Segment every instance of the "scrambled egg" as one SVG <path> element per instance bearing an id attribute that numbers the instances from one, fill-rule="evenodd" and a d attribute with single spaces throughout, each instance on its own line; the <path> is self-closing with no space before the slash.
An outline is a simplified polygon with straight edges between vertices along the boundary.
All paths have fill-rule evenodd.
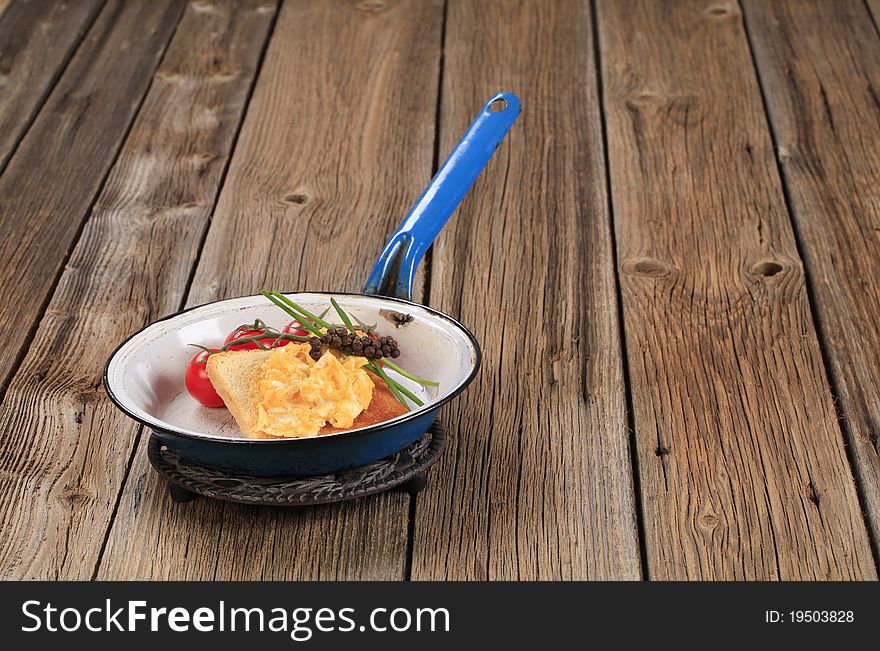
<path id="1" fill-rule="evenodd" d="M 258 378 L 260 397 L 256 429 L 263 434 L 276 437 L 315 437 L 326 423 L 337 428 L 350 428 L 357 417 L 371 402 L 374 385 L 372 380 L 363 368 L 369 360 L 359 356 L 348 356 L 329 349 L 317 362 L 308 355 L 309 345 L 292 343 L 275 349 L 261 367 Z"/>

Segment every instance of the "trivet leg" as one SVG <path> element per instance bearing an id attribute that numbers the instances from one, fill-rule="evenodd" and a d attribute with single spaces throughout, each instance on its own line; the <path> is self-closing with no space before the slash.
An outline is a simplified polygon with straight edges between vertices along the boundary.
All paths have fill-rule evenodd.
<path id="1" fill-rule="evenodd" d="M 405 483 L 400 486 L 401 490 L 413 494 L 419 493 L 427 487 L 428 479 L 427 472 L 420 474 L 413 477 Z"/>
<path id="2" fill-rule="evenodd" d="M 169 482 L 168 485 L 168 491 L 172 500 L 177 503 L 186 503 L 194 500 L 197 496 L 197 494 L 185 488 Z"/>

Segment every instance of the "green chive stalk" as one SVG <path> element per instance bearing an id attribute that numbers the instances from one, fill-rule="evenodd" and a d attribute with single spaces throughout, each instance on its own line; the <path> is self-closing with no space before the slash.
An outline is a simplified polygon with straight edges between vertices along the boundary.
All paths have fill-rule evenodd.
<path id="1" fill-rule="evenodd" d="M 284 302 L 290 307 L 303 315 L 313 323 L 324 328 L 328 328 L 332 325 L 325 321 L 320 317 L 313 314 L 290 299 L 277 291 L 273 291 L 272 295 Z"/>
<path id="2" fill-rule="evenodd" d="M 350 319 L 343 309 L 339 305 L 334 298 L 331 297 L 330 300 L 331 304 L 334 308 L 342 320 L 345 325 L 349 330 L 350 333 L 354 333 L 355 329 Z"/>
<path id="3" fill-rule="evenodd" d="M 385 381 L 393 391 L 395 389 L 411 400 L 411 401 L 419 406 L 423 406 L 424 402 L 404 386 L 389 377 L 380 366 L 376 360 L 370 360 L 372 372 Z"/>
<path id="4" fill-rule="evenodd" d="M 424 386 L 432 386 L 434 387 L 439 386 L 439 382 L 427 380 L 414 375 L 406 371 L 393 362 L 385 358 L 382 359 L 384 365 L 393 370 L 404 377 L 405 377 Z"/>
<path id="5" fill-rule="evenodd" d="M 383 373 L 376 361 L 371 359 L 368 363 L 367 370 L 369 371 L 384 381 L 385 381 L 390 390 L 397 400 L 409 411 L 410 409 L 395 383 Z"/>
<path id="6" fill-rule="evenodd" d="M 300 322 L 304 329 L 310 332 L 317 337 L 321 337 L 323 334 L 308 318 L 295 312 L 293 308 L 289 306 L 280 300 L 274 295 L 264 290 L 259 292 L 274 303 L 288 314 Z"/>

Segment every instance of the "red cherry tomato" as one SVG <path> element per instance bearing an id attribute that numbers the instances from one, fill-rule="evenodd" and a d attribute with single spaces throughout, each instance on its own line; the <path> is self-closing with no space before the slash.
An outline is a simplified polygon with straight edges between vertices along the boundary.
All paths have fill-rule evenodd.
<path id="1" fill-rule="evenodd" d="M 309 336 L 310 332 L 302 328 L 302 324 L 296 319 L 285 326 L 281 331 L 286 334 L 290 334 L 298 336 Z"/>
<path id="2" fill-rule="evenodd" d="M 238 339 L 254 337 L 261 335 L 265 333 L 265 329 L 253 329 L 246 326 L 241 326 L 228 335 L 224 344 L 229 344 Z M 255 340 L 238 345 L 229 346 L 226 350 L 245 350 L 260 349 Z M 275 342 L 278 337 L 270 335 L 257 341 L 265 348 L 271 347 Z M 280 340 L 277 345 L 280 346 L 286 345 L 291 340 Z"/>
<path id="3" fill-rule="evenodd" d="M 206 370 L 206 361 L 211 352 L 217 352 L 216 349 L 212 351 L 202 350 L 195 354 L 186 367 L 185 378 L 185 385 L 191 396 L 206 407 L 224 407 L 225 405 L 222 399 L 217 393 L 208 377 Z"/>

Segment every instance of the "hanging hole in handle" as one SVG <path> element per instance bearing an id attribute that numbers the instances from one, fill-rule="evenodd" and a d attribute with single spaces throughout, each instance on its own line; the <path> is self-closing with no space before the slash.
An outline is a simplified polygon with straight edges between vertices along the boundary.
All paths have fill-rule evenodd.
<path id="1" fill-rule="evenodd" d="M 501 112 L 507 109 L 508 105 L 507 100 L 503 98 L 498 98 L 493 101 L 489 104 L 488 109 L 491 112 Z"/>

